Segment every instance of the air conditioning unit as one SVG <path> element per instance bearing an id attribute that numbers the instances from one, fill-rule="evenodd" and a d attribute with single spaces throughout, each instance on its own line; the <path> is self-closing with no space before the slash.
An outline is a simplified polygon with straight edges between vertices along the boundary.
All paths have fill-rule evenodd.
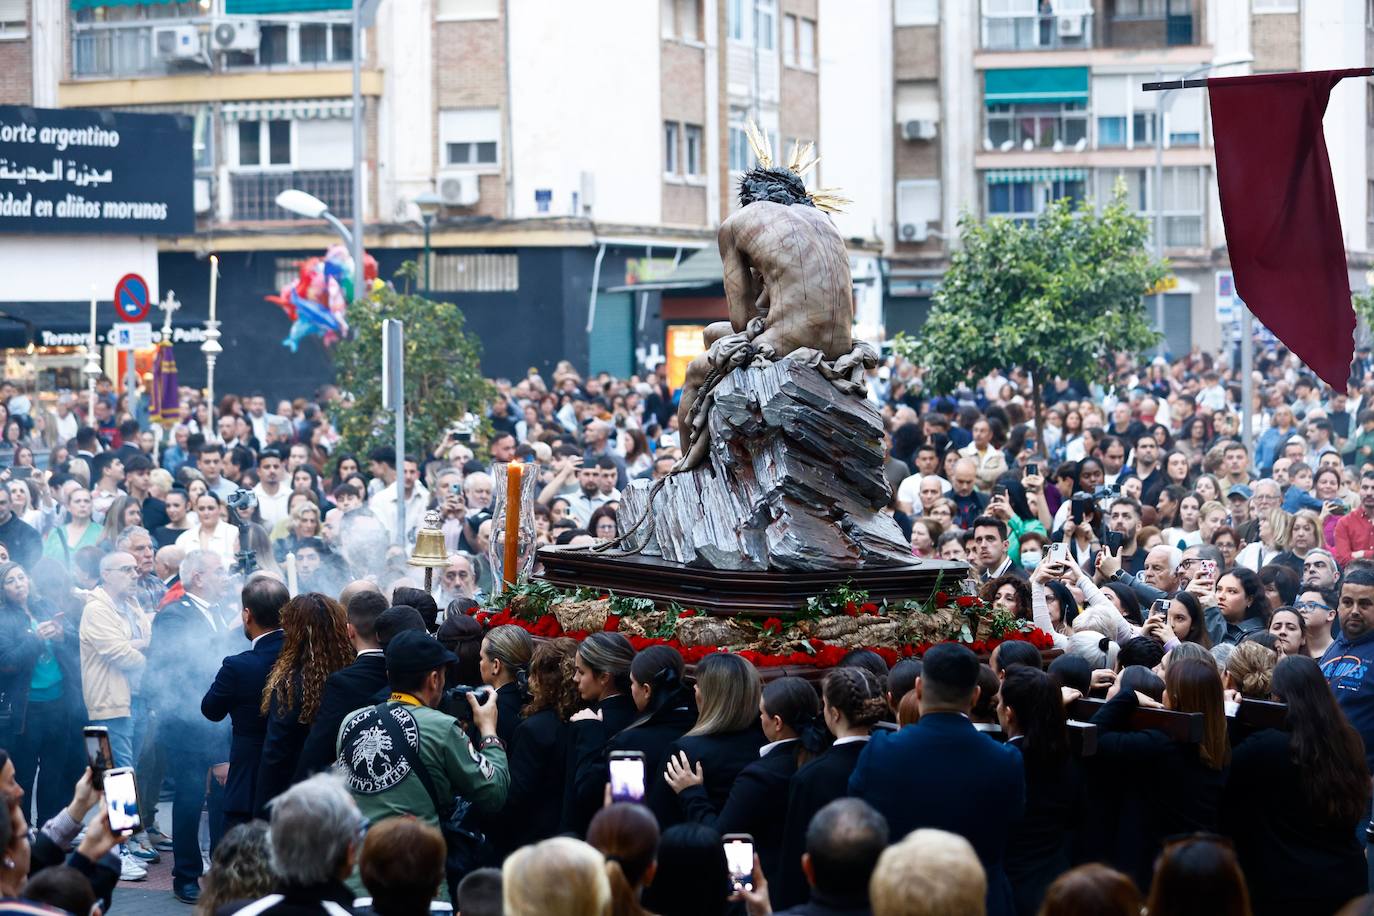
<path id="1" fill-rule="evenodd" d="M 201 37 L 197 27 L 189 24 L 180 24 L 172 26 L 160 27 L 153 29 L 153 48 L 155 57 L 164 60 L 183 60 L 200 58 L 202 54 Z"/>
<path id="2" fill-rule="evenodd" d="M 899 234 L 900 240 L 906 242 L 921 243 L 927 241 L 929 237 L 929 232 L 927 224 L 923 222 L 916 222 L 912 223 L 902 223 L 899 227 Z"/>
<path id="3" fill-rule="evenodd" d="M 472 172 L 448 172 L 439 174 L 438 185 L 438 194 L 445 206 L 466 207 L 476 204 L 480 198 L 479 175 Z"/>
<path id="4" fill-rule="evenodd" d="M 1062 38 L 1081 38 L 1084 33 L 1084 16 L 1078 15 L 1068 15 L 1057 18 L 1057 35 Z"/>
<path id="5" fill-rule="evenodd" d="M 254 51 L 258 49 L 261 41 L 261 31 L 258 21 L 249 19 L 235 19 L 231 20 L 222 20 L 214 24 L 211 30 L 211 46 L 218 51 Z"/>
<path id="6" fill-rule="evenodd" d="M 937 135 L 937 122 L 933 120 L 907 120 L 902 123 L 902 135 L 904 140 L 934 140 Z"/>

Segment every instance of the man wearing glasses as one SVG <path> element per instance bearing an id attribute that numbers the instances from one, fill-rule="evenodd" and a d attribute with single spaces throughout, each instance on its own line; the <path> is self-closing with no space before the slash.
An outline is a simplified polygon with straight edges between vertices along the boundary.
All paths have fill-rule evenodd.
<path id="1" fill-rule="evenodd" d="M 150 621 L 133 598 L 138 575 L 136 559 L 128 552 L 114 551 L 102 558 L 100 565 L 100 585 L 92 591 L 83 611 L 80 627 L 80 651 L 84 700 L 92 723 L 107 726 L 116 766 L 127 767 L 135 764 L 139 733 L 145 723 L 141 704 L 135 702 L 146 663 L 145 653 L 150 641 Z"/>

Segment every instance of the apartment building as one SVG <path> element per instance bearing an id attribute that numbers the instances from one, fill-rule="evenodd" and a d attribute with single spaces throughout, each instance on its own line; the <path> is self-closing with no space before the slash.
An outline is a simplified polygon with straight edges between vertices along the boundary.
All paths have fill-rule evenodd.
<path id="1" fill-rule="evenodd" d="M 190 326 L 206 317 L 209 253 L 220 255 L 219 309 L 227 356 L 271 386 L 299 388 L 330 377 L 328 357 L 316 338 L 284 361 L 285 314 L 262 298 L 292 281 L 298 261 L 338 241 L 326 224 L 289 213 L 274 202 L 290 187 L 318 197 L 346 225 L 353 220 L 352 71 L 356 56 L 361 71 L 365 242 L 386 276 L 430 245 L 428 280 L 433 296 L 461 305 L 469 327 L 485 339 L 488 370 L 512 375 L 568 357 L 588 369 L 625 373 L 671 354 L 665 324 L 692 328 L 724 316 L 713 230 L 734 206 L 734 184 L 753 161 L 743 128 L 756 121 L 778 152 L 819 140 L 820 0 L 606 0 L 574 4 L 553 0 L 380 0 L 373 24 L 354 37 L 351 0 L 197 0 L 157 3 L 122 0 L 0 0 L 0 105 L 181 115 L 193 131 L 195 232 L 118 240 L 111 236 L 49 236 L 24 242 L 54 262 L 76 246 L 137 245 L 155 298 L 172 288 L 183 305 L 177 320 Z M 92 282 L 107 301 L 113 288 L 109 265 L 95 276 L 81 270 L 0 309 L 41 324 L 36 296 L 84 309 Z M 196 382 L 201 362 L 190 342 L 180 362 L 184 376 Z M 661 291 L 671 274 L 690 265 L 672 303 Z M 417 200 L 429 195 L 439 198 L 426 234 Z M 875 316 L 881 292 L 871 283 Z"/>
<path id="2" fill-rule="evenodd" d="M 1163 327 L 1171 352 L 1219 345 L 1226 330 L 1217 322 L 1232 306 L 1225 238 L 1218 202 L 1206 91 L 1143 92 L 1140 84 L 1157 79 L 1365 66 L 1374 59 L 1369 7 L 1359 0 L 894 0 L 892 29 L 894 230 L 885 317 L 886 331 L 918 329 L 947 260 L 961 213 L 1032 221 L 1055 199 L 1105 201 L 1120 182 L 1133 209 L 1159 225 L 1163 254 L 1172 261 L 1177 282 L 1162 293 Z M 1369 227 L 1374 205 L 1369 137 L 1374 118 L 1374 91 L 1365 80 L 1347 80 L 1334 91 L 1324 124 L 1351 266 L 1352 286 L 1362 288 L 1372 246 Z"/>

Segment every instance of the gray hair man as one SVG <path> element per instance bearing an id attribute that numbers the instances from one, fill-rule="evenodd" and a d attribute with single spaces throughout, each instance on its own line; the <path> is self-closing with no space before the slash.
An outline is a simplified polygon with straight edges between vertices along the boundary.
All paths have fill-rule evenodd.
<path id="1" fill-rule="evenodd" d="M 136 729 L 132 697 L 140 686 L 146 663 L 145 652 L 149 646 L 150 622 L 134 598 L 137 579 L 137 562 L 128 552 L 116 550 L 102 558 L 100 564 L 100 585 L 91 592 L 83 610 L 79 633 L 83 698 L 91 721 L 108 728 L 116 766 L 132 766 Z"/>

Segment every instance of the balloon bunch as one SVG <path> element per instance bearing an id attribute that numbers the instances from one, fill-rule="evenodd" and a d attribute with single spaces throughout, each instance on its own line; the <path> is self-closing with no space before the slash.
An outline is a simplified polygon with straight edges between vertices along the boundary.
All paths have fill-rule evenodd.
<path id="1" fill-rule="evenodd" d="M 330 247 L 323 257 L 314 257 L 301 262 L 297 282 L 266 298 L 283 309 L 292 322 L 290 332 L 281 344 L 294 354 L 303 340 L 313 335 L 320 335 L 326 348 L 347 334 L 346 306 L 354 297 L 354 266 L 352 257 L 345 246 L 337 244 Z M 364 283 L 368 288 L 376 281 L 378 270 L 375 258 L 364 254 Z"/>

